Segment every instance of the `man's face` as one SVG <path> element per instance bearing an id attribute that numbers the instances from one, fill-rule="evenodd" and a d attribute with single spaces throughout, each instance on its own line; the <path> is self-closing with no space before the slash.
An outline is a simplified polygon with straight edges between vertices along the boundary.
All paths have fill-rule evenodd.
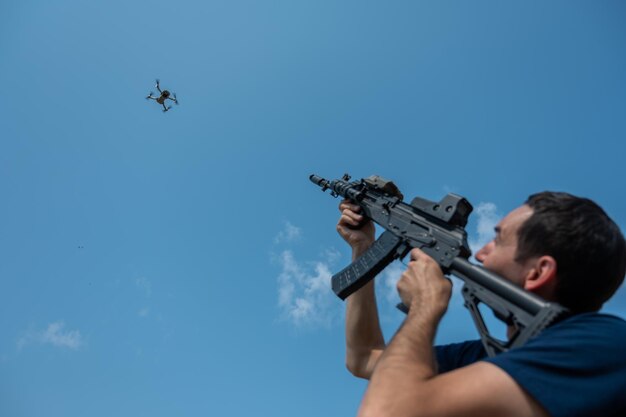
<path id="1" fill-rule="evenodd" d="M 482 263 L 485 268 L 505 278 L 521 287 L 524 286 L 527 268 L 526 267 L 526 262 L 520 264 L 514 260 L 517 252 L 518 236 L 518 231 L 522 224 L 532 215 L 533 211 L 529 206 L 524 205 L 514 210 L 501 220 L 495 229 L 496 235 L 494 239 L 488 243 L 476 253 L 475 258 Z"/>

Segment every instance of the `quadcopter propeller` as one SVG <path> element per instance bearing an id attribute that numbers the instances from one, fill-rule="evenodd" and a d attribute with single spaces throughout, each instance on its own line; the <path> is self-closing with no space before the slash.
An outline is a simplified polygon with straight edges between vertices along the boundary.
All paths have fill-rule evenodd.
<path id="1" fill-rule="evenodd" d="M 174 93 L 172 94 L 174 99 L 173 101 L 174 101 L 176 105 L 179 105 L 179 103 L 177 99 L 176 93 Z"/>
<path id="2" fill-rule="evenodd" d="M 149 99 L 153 97 L 154 94 L 151 90 L 149 94 L 146 98 L 147 99 Z"/>

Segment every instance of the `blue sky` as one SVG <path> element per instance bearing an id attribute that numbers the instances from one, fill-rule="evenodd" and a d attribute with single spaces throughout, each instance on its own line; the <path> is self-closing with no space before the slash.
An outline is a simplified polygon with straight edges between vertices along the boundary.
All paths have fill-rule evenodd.
<path id="1" fill-rule="evenodd" d="M 122 416 L 354 416 L 365 385 L 345 371 L 342 321 L 343 303 L 330 292 L 328 277 L 349 263 L 349 252 L 334 230 L 338 203 L 307 180 L 311 173 L 334 179 L 347 172 L 358 178 L 376 174 L 395 180 L 407 198 L 418 195 L 435 201 L 450 191 L 463 195 L 477 208 L 467 228 L 475 248 L 487 239 L 494 222 L 537 190 L 562 190 L 596 199 L 624 230 L 626 224 L 623 165 L 626 133 L 626 29 L 622 23 L 626 7 L 619 1 L 440 2 L 308 1 L 113 1 L 102 2 L 11 0 L 0 3 L 0 197 L 0 415 L 13 417 Z M 390 337 L 401 322 L 392 285 L 403 265 L 394 263 L 377 279 L 385 336 Z M 460 341 L 477 335 L 456 291 L 438 335 L 439 342 Z M 156 103 L 143 100 L 157 79 L 177 94 L 181 104 L 164 115 Z M 623 287 L 605 309 L 626 318 L 626 293 Z"/>

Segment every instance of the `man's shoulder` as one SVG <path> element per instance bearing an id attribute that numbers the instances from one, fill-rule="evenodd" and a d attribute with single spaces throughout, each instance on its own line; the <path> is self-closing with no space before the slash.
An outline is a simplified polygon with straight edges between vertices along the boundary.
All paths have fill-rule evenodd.
<path id="1" fill-rule="evenodd" d="M 582 340 L 576 342 L 593 341 L 594 336 L 599 341 L 607 340 L 616 341 L 622 341 L 626 342 L 626 320 L 611 314 L 596 312 L 589 313 L 577 314 L 569 317 L 544 330 L 538 337 L 538 341 L 548 339 L 553 337 L 560 340 L 564 338 L 569 339 L 579 336 Z"/>
<path id="2" fill-rule="evenodd" d="M 525 352 L 534 357 L 539 354 L 552 359 L 573 354 L 578 358 L 585 357 L 585 354 L 597 355 L 603 352 L 610 355 L 606 358 L 614 358 L 624 366 L 626 366 L 626 355 L 621 354 L 623 347 L 626 343 L 626 320 L 614 315 L 596 312 L 573 315 L 545 329 L 537 336 L 519 348 L 513 349 L 510 353 L 519 350 L 521 355 Z"/>
<path id="3" fill-rule="evenodd" d="M 552 325 L 522 346 L 485 360 L 501 368 L 555 416 L 602 415 L 622 415 L 626 408 L 626 398 L 622 398 L 626 386 L 626 356 L 623 351 L 626 340 L 626 321 L 619 317 L 602 313 L 586 313 L 572 316 Z M 569 402 L 563 402 L 562 398 L 570 398 Z"/>
<path id="4" fill-rule="evenodd" d="M 524 368 L 529 367 L 539 369 L 560 369 L 564 371 L 575 369 L 582 371 L 601 368 L 618 369 L 626 372 L 626 357 L 623 353 L 623 348 L 626 343 L 626 321 L 619 317 L 608 314 L 595 312 L 574 315 L 549 327 L 524 345 L 492 358 L 484 359 L 510 369 L 518 367 Z"/>
<path id="5" fill-rule="evenodd" d="M 444 372 L 465 366 L 480 360 L 485 360 L 496 363 L 508 362 L 509 355 L 522 362 L 543 360 L 550 362 L 557 360 L 564 360 L 568 363 L 572 358 L 576 362 L 584 359 L 597 360 L 593 356 L 604 353 L 604 359 L 611 359 L 613 363 L 626 369 L 626 355 L 621 354 L 626 342 L 626 320 L 614 315 L 604 313 L 595 312 L 573 315 L 554 324 L 546 329 L 536 337 L 530 340 L 526 344 L 494 357 L 488 359 L 481 340 L 476 340 L 439 346 L 435 350 L 440 372 Z"/>
<path id="6" fill-rule="evenodd" d="M 602 312 L 590 312 L 588 313 L 582 313 L 573 315 L 562 321 L 562 323 L 584 323 L 589 322 L 600 323 L 604 323 L 608 325 L 626 327 L 626 320 L 616 315 L 611 314 Z"/>

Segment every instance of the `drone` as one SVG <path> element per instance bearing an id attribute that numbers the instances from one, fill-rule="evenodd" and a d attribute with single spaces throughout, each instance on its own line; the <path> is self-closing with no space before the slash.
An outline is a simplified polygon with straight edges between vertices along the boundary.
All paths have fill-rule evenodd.
<path id="1" fill-rule="evenodd" d="M 167 90 L 161 90 L 159 81 L 157 78 L 155 87 L 159 92 L 161 96 L 155 96 L 153 92 L 150 92 L 146 99 L 148 100 L 152 99 L 163 106 L 163 112 L 166 112 L 172 108 L 172 106 L 166 106 L 166 100 L 170 100 L 174 102 L 177 106 L 179 103 L 176 97 L 176 93 L 171 93 Z"/>

